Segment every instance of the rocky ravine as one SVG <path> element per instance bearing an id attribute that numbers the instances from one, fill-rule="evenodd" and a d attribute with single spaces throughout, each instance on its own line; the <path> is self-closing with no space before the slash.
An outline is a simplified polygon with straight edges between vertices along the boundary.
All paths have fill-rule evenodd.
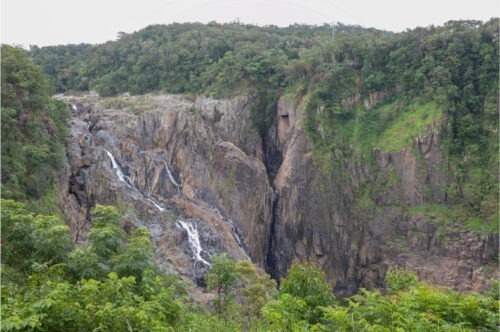
<path id="1" fill-rule="evenodd" d="M 145 225 L 151 232 L 160 265 L 167 271 L 189 276 L 203 285 L 203 276 L 208 267 L 210 255 L 216 252 L 228 252 L 236 259 L 248 259 L 249 254 L 258 265 L 263 265 L 265 249 L 259 244 L 267 242 L 267 231 L 269 227 L 272 197 L 264 165 L 257 157 L 261 143 L 257 135 L 251 130 L 247 100 L 216 101 L 205 99 L 190 102 L 174 96 L 146 96 L 140 109 L 135 109 L 140 102 L 134 97 L 111 100 L 100 99 L 96 96 L 62 97 L 72 107 L 74 114 L 71 124 L 71 142 L 68 148 L 68 164 L 67 171 L 61 182 L 67 184 L 67 191 L 60 194 L 64 209 L 70 217 L 76 242 L 82 239 L 88 226 L 89 210 L 97 204 L 116 205 L 124 216 L 126 229 Z"/>
<path id="2" fill-rule="evenodd" d="M 409 217 L 394 206 L 422 204 L 423 189 L 429 187 L 438 202 L 444 200 L 438 186 L 443 177 L 439 168 L 439 132 L 434 129 L 414 142 L 424 156 L 423 166 L 407 149 L 393 154 L 374 150 L 377 172 L 353 156 L 339 151 L 335 156 L 345 172 L 338 175 L 320 170 L 311 159 L 311 147 L 300 127 L 300 104 L 282 97 L 264 143 L 253 127 L 251 119 L 252 100 L 245 97 L 229 100 L 214 100 L 203 98 L 188 100 L 173 95 L 106 98 L 89 95 L 81 97 L 60 96 L 73 110 L 67 172 L 61 179 L 62 189 L 60 196 L 63 208 L 71 220 L 75 241 L 83 240 L 88 226 L 89 210 L 97 204 L 117 205 L 124 216 L 125 228 L 145 226 L 150 229 L 157 253 L 157 259 L 163 269 L 190 277 L 202 285 L 211 254 L 225 251 L 236 259 L 250 259 L 276 278 L 283 277 L 294 259 L 315 259 L 334 281 L 337 293 L 349 295 L 361 287 L 380 287 L 389 265 L 402 265 L 415 270 L 422 278 L 464 290 L 483 290 L 489 281 L 482 266 L 496 257 L 497 237 L 482 237 L 458 230 L 447 242 L 440 241 L 435 225 L 413 216 Z M 377 208 L 357 209 L 359 188 L 366 182 L 386 183 L 394 172 L 399 180 L 374 199 Z"/>

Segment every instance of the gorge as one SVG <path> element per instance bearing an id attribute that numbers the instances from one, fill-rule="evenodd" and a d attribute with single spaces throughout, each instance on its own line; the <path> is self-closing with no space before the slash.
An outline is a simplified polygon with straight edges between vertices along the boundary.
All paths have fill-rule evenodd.
<path id="1" fill-rule="evenodd" d="M 226 252 L 236 259 L 249 259 L 277 279 L 284 277 L 293 260 L 315 260 L 334 282 L 337 295 L 351 295 L 360 287 L 383 287 L 383 280 L 389 267 L 398 266 L 414 270 L 421 279 L 465 291 L 486 289 L 490 277 L 483 266 L 494 263 L 498 243 L 496 236 L 482 236 L 470 231 L 460 230 L 459 224 L 438 225 L 426 211 L 408 212 L 423 204 L 425 192 L 444 202 L 442 190 L 444 172 L 438 167 L 441 162 L 439 119 L 432 119 L 428 128 L 413 139 L 413 149 L 390 152 L 374 149 L 375 166 L 356 159 L 355 152 L 336 151 L 343 174 L 322 169 L 313 161 L 311 145 L 300 126 L 304 112 L 299 101 L 284 97 L 279 101 L 264 143 L 249 120 L 253 101 L 248 96 L 221 101 L 199 97 L 192 101 L 175 95 L 122 96 L 104 99 L 91 94 L 81 97 L 67 96 L 58 97 L 76 110 L 71 121 L 71 142 L 68 149 L 68 162 L 66 183 L 68 191 L 62 199 L 67 215 L 78 216 L 72 228 L 77 236 L 84 234 L 90 209 L 99 204 L 118 206 L 129 227 L 147 226 L 152 235 L 158 260 L 164 270 L 192 277 L 202 286 L 211 253 Z M 374 182 L 382 188 L 374 206 L 360 207 L 367 198 L 358 196 L 363 186 L 374 186 Z M 274 168 L 274 181 L 268 172 Z"/>
<path id="2" fill-rule="evenodd" d="M 498 331 L 499 321 L 499 153 L 499 19 L 486 21 L 464 20 L 397 33 L 342 24 L 313 26 L 295 24 L 285 28 L 234 23 L 152 25 L 131 34 L 120 33 L 116 40 L 96 45 L 85 44 L 22 48 L 2 44 L 1 133 L 1 167 L 2 331 L 463 331 Z"/>

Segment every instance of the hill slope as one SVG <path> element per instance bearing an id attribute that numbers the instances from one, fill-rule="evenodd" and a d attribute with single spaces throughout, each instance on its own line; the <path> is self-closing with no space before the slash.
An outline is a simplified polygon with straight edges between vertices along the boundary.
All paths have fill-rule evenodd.
<path id="1" fill-rule="evenodd" d="M 128 92 L 135 94 L 154 91 L 188 94 L 179 105 L 192 104 L 185 111 L 194 116 L 181 129 L 151 112 L 141 113 L 140 98 L 117 97 L 90 105 L 88 122 L 93 136 L 109 128 L 111 137 L 121 143 L 118 161 L 129 165 L 125 173 L 137 185 L 151 181 L 146 170 L 135 161 L 137 153 L 153 147 L 166 153 L 163 159 L 172 162 L 185 196 L 200 197 L 207 203 L 216 203 L 223 216 L 233 221 L 241 231 L 250 256 L 276 278 L 285 275 L 293 259 L 309 257 L 318 260 L 336 282 L 337 291 L 350 294 L 360 286 L 381 286 L 387 266 L 396 264 L 408 266 L 425 278 L 464 290 L 485 288 L 488 277 L 481 266 L 495 262 L 498 244 L 498 18 L 488 22 L 452 21 L 441 27 L 419 28 L 399 34 L 338 25 L 335 40 L 331 40 L 330 27 L 294 26 L 287 28 L 208 24 L 176 24 L 168 26 L 153 26 L 102 45 L 75 45 L 31 49 L 30 54 L 53 79 L 59 91 L 96 89 L 103 97 Z M 248 100 L 246 106 L 221 109 L 195 98 L 197 94 Z M 220 178 L 211 176 L 213 159 L 221 150 L 234 166 L 220 165 Z M 240 163 L 258 169 L 258 180 L 263 190 L 240 192 L 240 188 L 256 186 Z M 114 115 L 116 120 L 113 128 L 94 125 Z M 146 122 L 152 129 L 143 133 L 135 126 Z M 129 103 L 134 115 L 118 115 Z M 178 139 L 166 140 L 177 135 L 185 137 L 183 143 Z M 260 205 L 261 215 L 250 212 Z M 74 99 L 71 103 L 90 103 Z M 107 138 L 99 141 L 106 146 Z"/>

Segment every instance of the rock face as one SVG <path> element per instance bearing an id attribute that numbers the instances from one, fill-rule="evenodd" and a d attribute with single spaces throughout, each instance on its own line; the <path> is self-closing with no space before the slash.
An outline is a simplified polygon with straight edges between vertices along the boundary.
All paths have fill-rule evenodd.
<path id="1" fill-rule="evenodd" d="M 61 195 L 64 208 L 71 218 L 76 240 L 80 240 L 85 233 L 90 209 L 97 204 L 110 204 L 118 206 L 124 216 L 125 229 L 144 225 L 150 229 L 157 251 L 158 261 L 165 270 L 190 276 L 201 284 L 211 254 L 226 251 L 237 259 L 246 259 L 250 256 L 256 264 L 264 265 L 265 249 L 259 244 L 267 242 L 271 211 L 272 196 L 264 163 L 257 157 L 262 156 L 260 136 L 252 129 L 247 99 L 219 101 L 204 99 L 189 101 L 173 96 L 142 96 L 142 107 L 137 109 L 141 101 L 134 97 L 124 97 L 120 100 L 126 105 L 115 105 L 110 101 L 88 96 L 82 98 L 66 97 L 66 102 L 75 106 L 76 112 L 71 124 L 72 139 L 68 149 L 67 192 Z M 198 256 L 192 240 L 198 240 L 201 250 Z"/>
<path id="2" fill-rule="evenodd" d="M 92 96 L 62 98 L 76 110 L 71 125 L 72 140 L 68 148 L 68 165 L 66 173 L 62 175 L 60 201 L 72 223 L 75 241 L 83 240 L 88 226 L 89 210 L 97 204 L 112 204 L 118 206 L 124 216 L 125 230 L 144 225 L 150 229 L 156 248 L 158 261 L 165 270 L 188 276 L 203 285 L 211 254 L 225 251 L 236 259 L 250 259 L 277 279 L 284 276 L 294 259 L 312 259 L 319 263 L 334 282 L 338 295 L 350 295 L 360 287 L 381 287 L 389 266 L 401 266 L 412 269 L 423 279 L 462 290 L 482 290 L 489 284 L 485 266 L 497 256 L 498 241 L 496 236 L 487 237 L 461 231 L 458 222 L 444 238 L 438 225 L 418 214 L 408 214 L 410 207 L 431 203 L 447 203 L 441 188 L 445 180 L 439 149 L 439 124 L 435 124 L 423 135 L 414 139 L 414 149 L 395 152 L 373 151 L 374 163 L 368 163 L 353 151 L 333 151 L 331 171 L 320 167 L 311 158 L 312 147 L 300 127 L 301 103 L 285 97 L 279 101 L 273 122 L 264 140 L 259 136 L 251 121 L 252 100 L 244 97 L 231 100 L 214 100 L 203 98 L 189 100 L 176 96 L 147 96 L 104 99 Z"/>
<path id="3" fill-rule="evenodd" d="M 334 279 L 336 292 L 341 295 L 352 294 L 361 285 L 381 288 L 387 268 L 382 259 L 381 251 L 367 231 L 363 221 L 353 214 L 354 189 L 352 182 L 359 182 L 367 177 L 367 169 L 351 161 L 351 156 L 345 156 L 340 152 L 336 153 L 334 162 L 341 164 L 343 169 L 350 172 L 350 178 L 326 172 L 316 166 L 311 157 L 311 147 L 299 126 L 297 111 L 290 100 L 282 100 L 278 108 L 280 113 L 284 108 L 288 117 L 279 116 L 276 135 L 278 143 L 283 152 L 283 161 L 274 182 L 279 197 L 272 226 L 274 231 L 273 252 L 270 256 L 271 261 L 276 263 L 272 272 L 276 275 L 284 275 L 295 259 L 311 259 L 317 261 L 328 273 L 330 278 Z M 279 123 L 286 120 L 285 124 Z"/>
<path id="4" fill-rule="evenodd" d="M 278 199 L 274 211 L 271 226 L 271 244 L 272 252 L 268 253 L 268 271 L 276 277 L 285 275 L 292 262 L 298 259 L 311 259 L 320 264 L 334 281 L 337 295 L 350 295 L 360 287 L 382 287 L 385 275 L 389 267 L 401 267 L 411 269 L 423 280 L 465 291 L 478 291 L 488 288 L 489 279 L 483 266 L 489 264 L 494 273 L 499 273 L 494 261 L 498 253 L 498 236 L 480 236 L 460 229 L 459 222 L 448 226 L 446 232 L 434 222 L 425 220 L 418 214 L 412 215 L 408 212 L 413 207 L 429 204 L 446 204 L 446 197 L 442 190 L 445 180 L 440 151 L 440 124 L 433 124 L 423 136 L 415 137 L 413 150 L 405 149 L 395 152 L 373 150 L 374 165 L 365 161 L 353 151 L 334 151 L 330 162 L 333 166 L 332 170 L 325 170 L 311 160 L 311 147 L 300 128 L 300 108 L 296 109 L 293 100 L 282 98 L 278 106 L 276 122 L 269 132 L 268 138 L 282 155 L 282 160 L 274 182 Z"/>

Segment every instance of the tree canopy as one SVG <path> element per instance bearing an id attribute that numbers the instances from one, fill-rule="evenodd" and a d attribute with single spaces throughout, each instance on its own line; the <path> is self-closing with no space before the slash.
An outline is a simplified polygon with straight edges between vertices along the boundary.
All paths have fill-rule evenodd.
<path id="1" fill-rule="evenodd" d="M 53 92 L 51 82 L 42 71 L 22 50 L 6 45 L 2 45 L 1 52 L 1 130 L 2 152 L 1 166 L 2 180 L 2 194 L 3 198 L 28 199 L 39 198 L 52 189 L 57 173 L 60 169 L 65 156 L 65 143 L 67 139 L 67 133 L 66 122 L 70 115 L 64 103 L 51 99 Z"/>

